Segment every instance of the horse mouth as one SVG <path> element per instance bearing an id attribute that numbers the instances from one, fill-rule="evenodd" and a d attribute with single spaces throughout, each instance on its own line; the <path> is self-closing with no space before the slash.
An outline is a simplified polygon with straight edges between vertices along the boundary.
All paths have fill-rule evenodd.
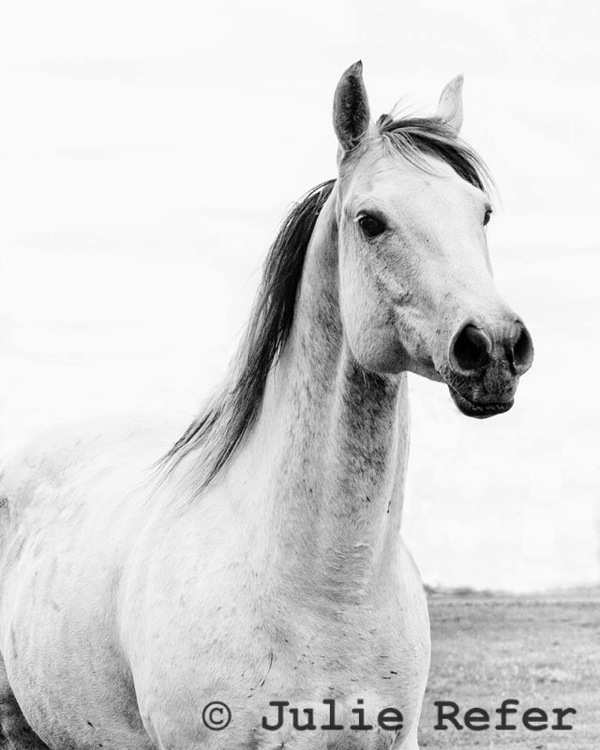
<path id="1" fill-rule="evenodd" d="M 476 418 L 483 419 L 507 412 L 511 409 L 514 403 L 514 398 L 505 401 L 493 402 L 476 402 L 467 398 L 456 390 L 451 386 L 449 386 L 451 397 L 458 408 L 464 415 Z"/>

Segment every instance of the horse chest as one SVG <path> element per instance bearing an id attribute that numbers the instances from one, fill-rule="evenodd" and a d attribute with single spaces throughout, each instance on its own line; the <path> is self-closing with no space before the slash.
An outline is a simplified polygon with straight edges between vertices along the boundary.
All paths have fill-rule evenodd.
<path id="1" fill-rule="evenodd" d="M 404 736 L 418 719 L 419 703 L 426 666 L 426 658 L 413 653 L 410 659 L 372 653 L 369 664 L 363 654 L 328 656 L 321 648 L 307 648 L 298 653 L 281 649 L 258 654 L 251 649 L 244 653 L 240 647 L 233 661 L 208 656 L 202 665 L 198 660 L 193 678 L 189 671 L 181 675 L 181 682 L 151 680 L 152 695 L 142 693 L 138 697 L 145 726 L 158 745 L 164 747 L 187 746 L 220 747 L 225 737 L 228 747 L 266 749 L 286 747 L 311 748 L 332 747 L 365 749 L 389 747 L 393 741 Z"/>
<path id="2" fill-rule="evenodd" d="M 224 549 L 215 545 L 224 538 L 182 529 L 176 545 L 164 535 L 150 538 L 151 551 L 138 556 L 145 563 L 132 566 L 125 579 L 121 626 L 144 727 L 159 747 L 187 747 L 216 745 L 234 747 L 328 746 L 340 740 L 345 748 L 387 747 L 395 733 L 377 726 L 380 711 L 394 707 L 403 713 L 404 728 L 415 722 L 427 672 L 429 639 L 426 608 L 420 582 L 411 560 L 401 552 L 398 562 L 399 572 L 385 595 L 380 592 L 373 600 L 349 604 L 332 589 L 327 600 L 306 585 L 292 590 L 270 574 L 273 569 L 251 565 L 240 542 L 234 545 L 231 534 Z M 231 713 L 231 724 L 221 731 L 206 727 L 205 706 L 225 704 Z M 335 700 L 341 728 L 323 730 L 330 700 Z M 351 709 L 365 710 L 365 722 L 374 728 L 362 731 L 349 728 L 357 716 Z M 281 726 L 277 726 L 277 703 L 285 703 Z"/>
<path id="3" fill-rule="evenodd" d="M 221 599 L 218 612 L 205 612 L 204 623 L 199 611 L 194 633 L 173 630 L 168 637 L 155 637 L 152 652 L 134 672 L 138 699 L 146 728 L 160 746 L 192 745 L 200 739 L 203 746 L 218 745 L 225 734 L 228 747 L 278 748 L 282 746 L 317 747 L 385 748 L 415 722 L 428 663 L 428 640 L 421 629 L 399 617 L 392 628 L 392 613 L 370 613 L 370 619 L 349 617 L 346 623 L 336 622 L 316 614 L 287 614 L 249 610 L 241 594 L 234 602 Z M 398 726 L 382 729 L 377 717 L 389 708 L 402 714 Z M 222 732 L 206 725 L 212 720 L 217 724 L 223 720 L 224 705 L 231 719 Z M 181 612 L 171 622 L 183 621 Z M 356 729 L 362 723 L 369 729 Z"/>

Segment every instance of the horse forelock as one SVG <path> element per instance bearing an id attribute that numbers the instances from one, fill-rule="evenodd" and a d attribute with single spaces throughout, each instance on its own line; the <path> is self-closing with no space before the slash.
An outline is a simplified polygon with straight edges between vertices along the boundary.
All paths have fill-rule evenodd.
<path id="1" fill-rule="evenodd" d="M 450 126 L 439 116 L 423 117 L 394 117 L 394 114 L 383 114 L 376 123 L 377 134 L 386 146 L 390 147 L 414 164 L 425 171 L 431 171 L 431 165 L 425 157 L 433 157 L 446 163 L 462 178 L 487 194 L 491 194 L 495 188 L 489 169 L 478 153 L 462 139 L 458 138 Z"/>

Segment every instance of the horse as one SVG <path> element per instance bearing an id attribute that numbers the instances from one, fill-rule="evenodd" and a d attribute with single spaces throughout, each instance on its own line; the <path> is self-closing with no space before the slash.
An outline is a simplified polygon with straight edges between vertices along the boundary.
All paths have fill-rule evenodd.
<path id="1" fill-rule="evenodd" d="M 338 145 L 336 179 L 319 184 L 292 207 L 270 249 L 246 333 L 223 384 L 183 432 L 161 419 L 72 425 L 40 435 L 5 461 L 0 508 L 0 719 L 2 748 L 160 750 L 418 749 L 417 729 L 429 670 L 430 642 L 427 602 L 418 572 L 400 533 L 409 440 L 408 372 L 446 384 L 455 406 L 468 417 L 485 418 L 506 412 L 513 404 L 519 379 L 533 363 L 533 341 L 524 323 L 500 297 L 493 282 L 485 229 L 491 215 L 492 181 L 482 159 L 459 135 L 462 121 L 462 76 L 445 86 L 435 116 L 384 115 L 372 121 L 360 61 L 345 70 L 334 92 L 333 123 Z"/>

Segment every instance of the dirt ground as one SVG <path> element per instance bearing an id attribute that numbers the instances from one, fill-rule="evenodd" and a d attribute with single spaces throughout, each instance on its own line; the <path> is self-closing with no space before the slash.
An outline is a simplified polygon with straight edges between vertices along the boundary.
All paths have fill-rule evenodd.
<path id="1" fill-rule="evenodd" d="M 466 593 L 443 594 L 431 593 L 429 602 L 432 634 L 432 665 L 420 728 L 421 748 L 515 748 L 519 750 L 561 750 L 565 748 L 596 750 L 600 747 L 600 589 L 540 596 L 503 596 Z M 480 707 L 489 712 L 491 728 L 478 731 L 463 729 L 436 730 L 437 710 L 433 701 L 454 701 L 461 709 L 456 718 L 463 724 L 462 718 L 467 708 Z M 564 718 L 564 724 L 573 723 L 571 731 L 545 730 L 533 731 L 525 729 L 520 719 L 521 712 L 532 707 L 544 709 L 549 716 L 551 726 L 556 718 L 551 709 L 573 707 L 578 713 Z M 507 716 L 507 721 L 518 725 L 515 731 L 498 731 L 493 728 L 500 720 L 495 711 L 506 698 L 519 700 L 519 714 Z"/>

